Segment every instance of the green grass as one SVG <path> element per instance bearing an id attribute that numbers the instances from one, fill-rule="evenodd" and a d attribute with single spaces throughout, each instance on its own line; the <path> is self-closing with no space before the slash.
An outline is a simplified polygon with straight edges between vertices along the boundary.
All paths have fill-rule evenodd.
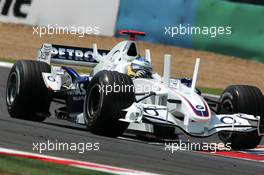
<path id="1" fill-rule="evenodd" d="M 110 175 L 110 174 L 102 172 L 72 167 L 70 166 L 60 165 L 52 163 L 45 162 L 37 160 L 30 159 L 17 157 L 12 156 L 0 155 L 0 174 L 9 175 L 48 175 L 46 174 L 53 175 Z"/>
<path id="2" fill-rule="evenodd" d="M 214 88 L 202 87 L 198 87 L 199 90 L 203 93 L 205 93 L 215 95 L 221 95 L 223 91 L 223 89 L 219 88 Z"/>
<path id="3" fill-rule="evenodd" d="M 12 63 L 15 63 L 17 60 L 9 58 L 0 58 L 0 61 Z"/>

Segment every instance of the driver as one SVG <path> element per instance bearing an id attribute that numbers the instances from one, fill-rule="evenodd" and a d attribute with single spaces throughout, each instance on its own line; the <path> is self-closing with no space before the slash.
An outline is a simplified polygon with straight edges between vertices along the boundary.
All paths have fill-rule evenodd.
<path id="1" fill-rule="evenodd" d="M 128 67 L 128 74 L 130 77 L 141 78 L 152 78 L 152 67 L 149 61 L 148 62 L 145 58 L 141 57 L 137 57 L 139 58 L 134 59 Z"/>

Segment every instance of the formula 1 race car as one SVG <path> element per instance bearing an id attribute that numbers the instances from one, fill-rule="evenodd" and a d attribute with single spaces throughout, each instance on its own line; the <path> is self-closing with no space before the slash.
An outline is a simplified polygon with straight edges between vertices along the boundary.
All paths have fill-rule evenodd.
<path id="1" fill-rule="evenodd" d="M 232 149 L 247 149 L 254 148 L 260 143 L 264 130 L 264 102 L 262 93 L 257 87 L 245 85 L 233 85 L 225 89 L 219 100 L 212 100 L 204 98 L 199 90 L 195 87 L 199 68 L 200 59 L 197 57 L 192 79 L 184 78 L 170 78 L 170 69 L 171 55 L 165 55 L 163 77 L 154 72 L 151 63 L 150 51 L 146 50 L 145 57 L 141 57 L 135 39 L 138 34 L 144 37 L 145 33 L 129 30 L 121 30 L 120 34 L 129 35 L 129 40 L 120 42 L 111 50 L 99 50 L 95 43 L 92 48 L 85 48 L 46 44 L 39 49 L 39 55 L 36 61 L 17 61 L 12 68 L 8 78 L 6 94 L 6 100 L 8 111 L 11 117 L 41 122 L 50 115 L 50 108 L 51 100 L 64 105 L 55 110 L 55 116 L 60 119 L 65 119 L 81 124 L 85 124 L 92 133 L 112 137 L 121 136 L 129 126 L 134 125 L 151 124 L 154 134 L 165 137 L 174 133 L 176 127 L 180 129 L 185 133 L 194 137 L 207 137 L 217 133 L 224 143 L 231 143 Z M 83 66 L 92 68 L 90 75 L 80 75 L 72 68 L 64 65 Z M 65 66 L 55 66 L 50 63 L 61 64 Z"/>

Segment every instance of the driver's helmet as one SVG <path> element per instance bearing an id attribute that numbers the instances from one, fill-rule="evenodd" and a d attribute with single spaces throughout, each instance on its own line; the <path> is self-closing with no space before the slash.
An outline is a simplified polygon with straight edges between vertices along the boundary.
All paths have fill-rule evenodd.
<path id="1" fill-rule="evenodd" d="M 144 58 L 143 57 L 139 57 L 135 59 L 134 59 L 131 63 L 128 69 L 128 75 L 133 77 L 146 78 L 151 78 L 152 76 L 152 67 L 150 62 Z"/>

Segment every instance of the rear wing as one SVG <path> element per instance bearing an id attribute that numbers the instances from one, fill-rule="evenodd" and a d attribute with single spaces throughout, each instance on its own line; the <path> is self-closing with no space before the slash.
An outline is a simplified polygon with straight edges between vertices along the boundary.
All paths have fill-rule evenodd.
<path id="1" fill-rule="evenodd" d="M 93 67 L 98 64 L 99 60 L 99 57 L 101 57 L 109 52 L 109 50 L 103 50 L 101 49 L 97 50 L 97 48 L 96 44 L 93 44 L 93 48 L 87 48 L 68 46 L 52 44 L 53 45 L 44 43 L 38 52 L 38 60 L 41 61 L 45 62 L 49 64 L 53 63 L 58 64 L 81 66 Z"/>

